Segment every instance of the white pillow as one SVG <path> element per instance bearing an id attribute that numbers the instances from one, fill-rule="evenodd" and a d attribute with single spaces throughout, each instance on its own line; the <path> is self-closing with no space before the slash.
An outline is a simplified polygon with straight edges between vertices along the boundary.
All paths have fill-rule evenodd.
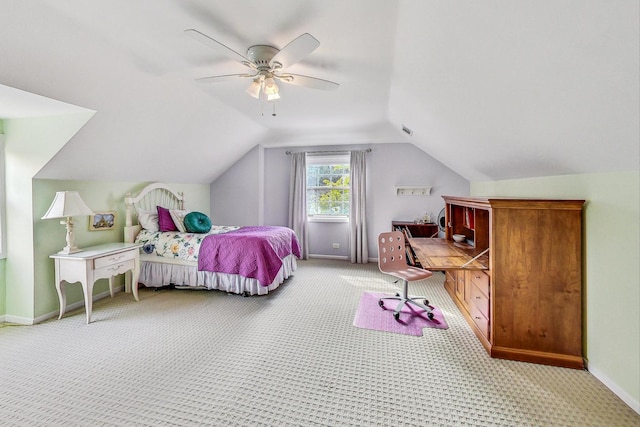
<path id="1" fill-rule="evenodd" d="M 169 210 L 170 215 L 175 225 L 179 232 L 186 232 L 186 229 L 184 223 L 184 218 L 189 212 L 190 211 L 182 210 Z"/>
<path id="2" fill-rule="evenodd" d="M 138 211 L 138 221 L 142 228 L 147 230 L 151 232 L 158 232 L 159 230 L 158 216 L 157 211 Z"/>

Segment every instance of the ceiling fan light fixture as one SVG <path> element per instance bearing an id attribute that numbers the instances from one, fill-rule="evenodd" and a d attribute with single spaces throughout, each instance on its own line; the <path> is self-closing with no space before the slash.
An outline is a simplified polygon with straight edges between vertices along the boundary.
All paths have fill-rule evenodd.
<path id="1" fill-rule="evenodd" d="M 264 91 L 267 96 L 272 95 L 277 95 L 279 91 L 279 89 L 274 80 L 273 77 L 267 77 L 264 81 Z"/>
<path id="2" fill-rule="evenodd" d="M 280 99 L 279 90 L 276 80 L 292 85 L 327 90 L 335 89 L 340 85 L 334 82 L 314 77 L 296 74 L 281 73 L 289 67 L 297 63 L 317 49 L 320 44 L 318 40 L 308 33 L 304 33 L 287 44 L 281 49 L 268 45 L 252 45 L 247 50 L 246 56 L 241 54 L 220 42 L 195 29 L 186 29 L 186 33 L 203 44 L 219 50 L 229 58 L 250 69 L 250 73 L 219 75 L 199 78 L 198 81 L 217 82 L 233 80 L 239 77 L 253 80 L 246 91 L 251 97 L 263 101 L 274 101 Z"/>
<path id="3" fill-rule="evenodd" d="M 260 91 L 262 86 L 260 79 L 254 79 L 250 86 L 246 89 L 247 93 L 254 98 L 259 99 L 260 95 Z"/>

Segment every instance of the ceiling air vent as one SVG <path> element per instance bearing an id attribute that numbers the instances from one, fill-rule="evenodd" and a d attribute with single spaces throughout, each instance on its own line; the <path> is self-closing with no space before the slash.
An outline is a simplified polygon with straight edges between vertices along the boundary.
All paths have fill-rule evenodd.
<path id="1" fill-rule="evenodd" d="M 410 136 L 412 136 L 413 132 L 412 130 L 403 125 L 402 126 L 402 131 L 409 135 Z"/>

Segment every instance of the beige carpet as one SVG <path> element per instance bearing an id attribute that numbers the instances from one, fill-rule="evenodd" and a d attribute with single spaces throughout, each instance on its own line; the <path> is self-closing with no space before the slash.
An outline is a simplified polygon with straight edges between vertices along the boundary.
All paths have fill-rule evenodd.
<path id="1" fill-rule="evenodd" d="M 396 291 L 386 276 L 379 273 L 375 264 L 353 265 L 345 261 L 300 261 L 297 273 L 269 296 L 247 298 L 214 291 L 142 290 L 140 303 L 127 293 L 94 303 L 93 323 L 86 326 L 83 309 L 70 312 L 61 320 L 52 320 L 36 326 L 7 326 L 0 328 L 0 424 L 5 426 L 198 425 L 225 426 L 346 426 L 350 425 L 459 426 L 640 426 L 640 417 L 588 372 L 494 359 L 489 358 L 441 286 L 444 277 L 439 273 L 415 289 L 442 309 L 450 328 L 446 330 L 426 328 L 422 337 L 418 337 L 354 328 L 353 320 L 362 291 Z"/>

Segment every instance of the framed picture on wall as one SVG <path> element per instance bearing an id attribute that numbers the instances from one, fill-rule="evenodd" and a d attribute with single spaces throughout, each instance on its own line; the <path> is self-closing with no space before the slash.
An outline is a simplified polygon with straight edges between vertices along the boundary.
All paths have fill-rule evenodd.
<path id="1" fill-rule="evenodd" d="M 90 216 L 89 225 L 89 230 L 95 231 L 106 230 L 110 230 L 114 228 L 115 224 L 115 212 L 109 211 L 111 212 L 96 212 Z"/>

